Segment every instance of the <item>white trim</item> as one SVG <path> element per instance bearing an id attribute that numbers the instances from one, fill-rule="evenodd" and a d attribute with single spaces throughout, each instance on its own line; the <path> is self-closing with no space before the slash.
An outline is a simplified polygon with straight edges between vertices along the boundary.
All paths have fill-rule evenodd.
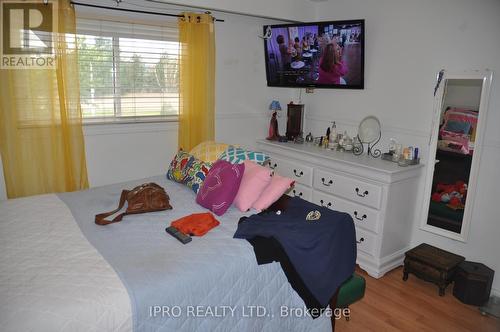
<path id="1" fill-rule="evenodd" d="M 84 127 L 84 136 L 109 135 L 122 134 L 139 133 L 162 132 L 173 131 L 177 131 L 178 127 L 178 122 L 143 122 L 121 123 L 111 122 L 113 123 L 87 124 Z"/>
<path id="2" fill-rule="evenodd" d="M 0 201 L 7 200 L 6 186 L 5 181 L 3 169 L 3 164 L 1 154 L 0 155 L 0 164 L 1 168 L 0 173 Z"/>
<path id="3" fill-rule="evenodd" d="M 108 135 L 123 134 L 153 132 L 174 131 L 178 131 L 178 117 L 172 117 L 167 119 L 145 119 L 142 121 L 112 121 L 86 122 L 83 126 L 84 136 Z M 230 113 L 226 113 L 216 114 L 216 120 L 246 119 L 259 118 L 266 119 L 267 113 L 259 113 L 255 112 L 251 113 L 241 113 L 234 112 Z"/>
<path id="4" fill-rule="evenodd" d="M 450 238 L 457 241 L 466 242 L 468 238 L 473 211 L 474 201 L 475 197 L 481 157 L 481 152 L 484 147 L 484 139 L 485 135 L 489 96 L 491 87 L 493 73 L 489 70 L 481 71 L 475 69 L 470 71 L 451 73 L 445 72 L 443 76 L 442 83 L 436 94 L 434 102 L 434 111 L 431 136 L 428 152 L 428 163 L 424 192 L 423 207 L 420 214 L 420 229 L 426 231 Z M 439 123 L 446 86 L 446 81 L 452 79 L 470 79 L 483 81 L 479 109 L 479 114 L 475 146 L 469 178 L 467 198 L 465 205 L 464 213 L 461 230 L 459 234 L 427 224 L 428 215 L 433 179 L 439 127 Z"/>
<path id="5" fill-rule="evenodd" d="M 82 122 L 83 126 L 92 125 L 99 125 L 120 124 L 143 123 L 157 123 L 174 122 L 178 122 L 178 115 L 171 115 L 169 116 L 148 116 L 126 117 L 95 117 L 97 118 L 89 117 L 83 117 Z"/>
<path id="6" fill-rule="evenodd" d="M 500 140 L 485 140 L 485 143 L 483 145 L 484 147 L 500 149 Z"/>
<path id="7" fill-rule="evenodd" d="M 386 256 L 382 258 L 375 264 L 373 258 L 368 258 L 370 256 L 358 250 L 357 260 L 357 264 L 364 270 L 372 277 L 377 279 L 382 277 L 388 272 L 398 267 L 403 265 L 404 261 L 405 253 L 411 248 L 406 247 L 390 255 Z"/>
<path id="8" fill-rule="evenodd" d="M 237 119 L 256 118 L 260 118 L 268 120 L 270 117 L 270 112 L 258 112 L 244 113 L 232 112 L 228 112 L 226 113 L 222 113 L 216 114 L 216 119 L 222 119 L 220 120 L 231 119 Z"/>

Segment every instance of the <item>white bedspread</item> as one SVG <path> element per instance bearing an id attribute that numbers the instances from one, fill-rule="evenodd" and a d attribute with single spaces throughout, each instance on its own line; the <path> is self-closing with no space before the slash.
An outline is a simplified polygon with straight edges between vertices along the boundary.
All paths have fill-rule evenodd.
<path id="1" fill-rule="evenodd" d="M 119 278 L 111 267 L 83 235 L 66 205 L 55 195 L 44 195 L 0 202 L 0 331 L 130 331 L 132 327 L 132 317 L 130 301 L 127 292 Z"/>
<path id="2" fill-rule="evenodd" d="M 194 203 L 191 193 L 178 185 L 157 177 L 157 183 L 166 186 L 174 205 L 174 210 L 151 214 L 126 217 L 122 223 L 106 226 L 101 232 L 125 238 L 125 234 L 139 234 L 140 229 L 149 234 L 140 247 L 145 250 L 144 260 L 153 259 L 159 262 L 156 270 L 148 271 L 150 275 L 161 274 L 162 286 L 153 289 L 162 289 L 162 301 L 149 303 L 153 305 L 176 306 L 181 312 L 180 317 L 135 322 L 139 331 L 330 331 L 330 319 L 323 316 L 314 320 L 300 312 L 305 304 L 291 287 L 278 263 L 257 266 L 252 248 L 248 242 L 231 238 L 237 226 L 237 214 L 234 209 L 221 219 L 221 225 L 206 235 L 184 246 L 164 233 L 167 215 L 174 219 L 189 213 L 206 211 Z M 114 269 L 87 240 L 65 203 L 53 194 L 0 202 L 0 322 L 2 331 L 132 331 L 134 324 L 134 311 L 137 304 Z M 115 205 L 121 188 L 132 188 L 133 183 L 105 187 L 82 192 L 80 201 L 89 206 L 89 215 L 96 209 L 101 212 Z M 294 315 L 281 316 L 280 306 L 298 309 Z M 189 315 L 187 311 L 199 304 L 204 312 L 199 316 Z M 250 311 L 252 306 L 259 306 L 267 312 L 263 318 Z M 217 316 L 225 305 L 234 307 L 234 315 L 227 311 L 223 317 Z M 130 263 L 140 267 L 142 263 L 131 258 Z M 211 318 L 206 310 L 218 310 Z M 145 272 L 144 284 L 151 283 Z M 161 255 L 155 250 L 162 246 Z M 189 203 L 184 197 L 192 197 Z"/>

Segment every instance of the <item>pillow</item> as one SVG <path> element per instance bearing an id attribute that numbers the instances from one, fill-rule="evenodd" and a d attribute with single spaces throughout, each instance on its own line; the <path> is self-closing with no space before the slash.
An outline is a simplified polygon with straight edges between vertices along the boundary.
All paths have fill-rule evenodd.
<path id="1" fill-rule="evenodd" d="M 240 147 L 229 146 L 221 155 L 218 159 L 227 161 L 233 164 L 241 163 L 245 160 L 250 160 L 262 165 L 269 159 L 269 156 L 261 152 L 257 152 L 249 150 L 246 150 Z"/>
<path id="2" fill-rule="evenodd" d="M 207 141 L 199 144 L 193 148 L 190 152 L 194 157 L 206 162 L 211 162 L 211 163 L 215 162 L 224 151 L 228 148 L 228 144 L 221 143 L 217 143 L 213 141 Z"/>
<path id="3" fill-rule="evenodd" d="M 266 209 L 279 199 L 282 195 L 294 185 L 295 181 L 289 178 L 283 177 L 275 173 L 271 180 L 269 185 L 265 189 L 258 199 L 252 206 L 255 209 L 259 211 Z"/>
<path id="4" fill-rule="evenodd" d="M 186 167 L 187 169 L 185 177 L 183 182 L 197 194 L 199 190 L 206 177 L 209 172 L 210 168 L 212 167 L 212 163 L 202 161 L 198 159 L 193 156 L 191 160 L 187 163 Z"/>
<path id="5" fill-rule="evenodd" d="M 244 172 L 244 164 L 232 164 L 226 161 L 220 160 L 214 163 L 200 189 L 197 195 L 196 202 L 202 206 L 210 210 L 219 216 L 225 213 L 232 203 L 238 191 Z"/>
<path id="6" fill-rule="evenodd" d="M 170 164 L 168 171 L 166 175 L 167 178 L 176 182 L 183 183 L 187 175 L 188 168 L 186 166 L 193 162 L 193 157 L 189 154 L 181 150 L 176 155 Z"/>
<path id="7" fill-rule="evenodd" d="M 469 134 L 469 132 L 471 128 L 471 124 L 468 122 L 462 122 L 453 120 L 449 120 L 446 122 L 445 129 L 446 131 L 455 132 L 453 133 Z"/>
<path id="8" fill-rule="evenodd" d="M 268 186 L 272 179 L 271 174 L 272 170 L 268 168 L 259 165 L 249 160 L 244 161 L 245 170 L 238 192 L 233 203 L 239 210 L 243 212 L 247 211 L 251 208 L 253 203 L 257 200 L 266 187 Z"/>

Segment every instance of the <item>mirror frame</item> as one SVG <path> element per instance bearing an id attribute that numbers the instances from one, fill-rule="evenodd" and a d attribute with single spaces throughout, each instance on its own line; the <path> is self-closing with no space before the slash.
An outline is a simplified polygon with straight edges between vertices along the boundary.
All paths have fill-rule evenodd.
<path id="1" fill-rule="evenodd" d="M 484 140 L 489 98 L 493 73 L 491 70 L 472 70 L 460 72 L 444 72 L 441 83 L 434 98 L 434 105 L 432 125 L 430 135 L 427 167 L 425 181 L 423 206 L 420 225 L 420 229 L 456 240 L 466 242 L 468 238 L 475 197 L 476 195 L 477 180 Z M 457 233 L 427 224 L 435 165 L 440 119 L 442 109 L 442 105 L 445 97 L 446 82 L 453 79 L 468 80 L 483 80 L 478 113 L 479 113 L 474 151 L 469 178 L 467 199 L 465 204 L 461 232 Z"/>

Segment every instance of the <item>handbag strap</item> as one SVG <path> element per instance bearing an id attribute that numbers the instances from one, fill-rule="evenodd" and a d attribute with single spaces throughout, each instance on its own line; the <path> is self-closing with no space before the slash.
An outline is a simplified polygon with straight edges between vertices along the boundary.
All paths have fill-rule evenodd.
<path id="1" fill-rule="evenodd" d="M 130 190 L 123 190 L 121 194 L 120 200 L 118 208 L 112 211 L 104 213 L 98 214 L 95 217 L 95 223 L 98 225 L 109 225 L 107 224 L 115 223 L 121 221 L 124 215 L 128 214 L 126 211 L 122 213 L 117 215 L 116 217 L 111 220 L 106 220 L 106 218 L 114 214 L 123 208 L 124 205 L 128 194 Z"/>

